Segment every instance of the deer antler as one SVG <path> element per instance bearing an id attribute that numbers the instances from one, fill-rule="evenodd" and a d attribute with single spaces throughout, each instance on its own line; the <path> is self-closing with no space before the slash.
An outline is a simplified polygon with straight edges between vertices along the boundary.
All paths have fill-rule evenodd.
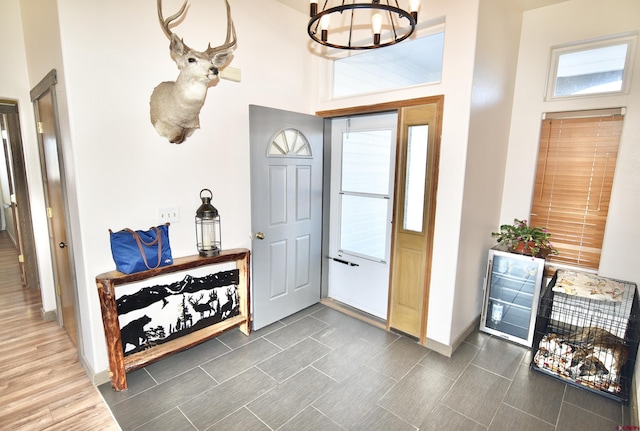
<path id="1" fill-rule="evenodd" d="M 209 42 L 208 47 L 204 53 L 212 60 L 219 53 L 235 49 L 237 42 L 235 27 L 232 19 L 230 6 L 227 0 L 225 0 L 227 12 L 227 33 L 225 43 L 217 47 L 212 48 Z M 166 36 L 171 40 L 174 34 L 169 27 L 172 22 L 180 18 L 184 13 L 188 4 L 188 0 L 185 0 L 178 12 L 165 19 L 162 12 L 162 0 L 157 0 L 157 12 L 161 27 Z"/>
<path id="2" fill-rule="evenodd" d="M 214 48 L 213 49 L 209 43 L 205 54 L 212 58 L 217 54 L 221 52 L 235 49 L 237 43 L 237 39 L 234 25 L 231 14 L 230 6 L 227 0 L 225 0 L 227 12 L 227 33 L 226 40 L 224 44 Z"/>
<path id="3" fill-rule="evenodd" d="M 170 16 L 165 20 L 162 13 L 162 0 L 157 0 L 157 11 L 160 24 L 166 36 L 171 40 L 174 33 L 169 29 L 169 25 L 174 21 L 182 16 L 186 9 L 188 0 L 185 1 L 179 11 L 175 14 Z"/>

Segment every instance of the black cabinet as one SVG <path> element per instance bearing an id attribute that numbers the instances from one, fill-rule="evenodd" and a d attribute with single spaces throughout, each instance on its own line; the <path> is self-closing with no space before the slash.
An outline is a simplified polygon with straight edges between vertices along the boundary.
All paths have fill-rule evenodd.
<path id="1" fill-rule="evenodd" d="M 492 249 L 489 253 L 486 274 L 484 282 L 484 295 L 481 319 L 480 330 L 526 346 L 531 346 L 533 338 L 536 315 L 541 287 L 544 274 L 544 259 Z"/>

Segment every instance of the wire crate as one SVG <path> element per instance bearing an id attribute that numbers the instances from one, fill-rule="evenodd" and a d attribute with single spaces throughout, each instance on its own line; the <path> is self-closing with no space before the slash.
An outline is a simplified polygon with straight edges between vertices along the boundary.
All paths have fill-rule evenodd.
<path id="1" fill-rule="evenodd" d="M 637 288 L 635 283 L 596 276 L 592 274 L 575 271 L 558 270 L 543 292 L 539 304 L 533 340 L 531 368 L 576 386 L 625 403 L 629 401 L 633 374 L 640 336 L 640 321 Z"/>

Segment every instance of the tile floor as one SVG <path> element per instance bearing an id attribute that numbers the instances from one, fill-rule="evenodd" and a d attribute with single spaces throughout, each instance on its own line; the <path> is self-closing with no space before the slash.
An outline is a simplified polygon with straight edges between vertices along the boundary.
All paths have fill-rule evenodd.
<path id="1" fill-rule="evenodd" d="M 582 430 L 616 430 L 618 426 L 629 424 L 629 408 L 617 402 L 529 370 L 530 353 L 528 349 L 479 332 L 472 333 L 450 359 L 421 346 L 409 338 L 384 331 L 319 303 L 290 317 L 246 336 L 235 329 L 217 338 L 128 374 L 129 390 L 117 393 L 108 384 L 101 385 L 99 389 L 123 430 L 180 431 L 184 430 L 303 431 L 362 430 L 370 431 L 439 430 Z"/>

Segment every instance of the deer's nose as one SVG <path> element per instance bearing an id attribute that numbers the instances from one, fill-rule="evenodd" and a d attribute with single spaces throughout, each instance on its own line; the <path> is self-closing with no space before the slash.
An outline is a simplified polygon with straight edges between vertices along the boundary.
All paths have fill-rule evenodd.
<path id="1" fill-rule="evenodd" d="M 217 67 L 211 67 L 210 70 L 214 75 L 218 75 L 219 71 Z"/>

